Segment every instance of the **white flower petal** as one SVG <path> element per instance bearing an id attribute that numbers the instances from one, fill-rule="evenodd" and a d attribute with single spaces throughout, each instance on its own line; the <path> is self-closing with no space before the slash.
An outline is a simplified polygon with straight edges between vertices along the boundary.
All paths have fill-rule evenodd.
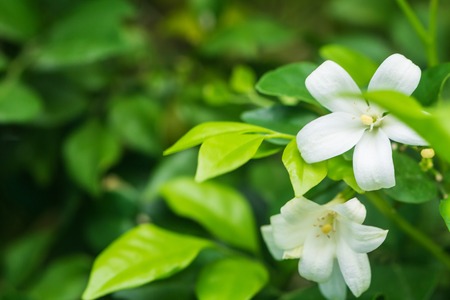
<path id="1" fill-rule="evenodd" d="M 360 139 L 364 132 L 365 128 L 359 118 L 347 113 L 338 112 L 323 116 L 309 123 L 298 132 L 297 137 L 297 145 L 304 160 L 309 163 L 319 162 L 341 154 L 352 148 Z"/>
<path id="2" fill-rule="evenodd" d="M 314 202 L 302 197 L 296 197 L 286 203 L 281 209 L 281 214 L 287 222 L 297 223 L 304 220 L 309 220 L 316 217 L 312 214 L 314 214 L 324 210 L 322 206 Z"/>
<path id="3" fill-rule="evenodd" d="M 401 143 L 409 145 L 424 146 L 429 144 L 414 131 L 405 124 L 393 116 L 392 115 L 388 115 L 383 118 L 382 123 L 382 129 L 391 140 Z"/>
<path id="4" fill-rule="evenodd" d="M 353 167 L 356 181 L 363 190 L 368 191 L 393 187 L 395 184 L 394 168 L 392 156 L 392 151 L 389 139 L 383 131 L 375 129 L 374 130 L 366 132 L 356 146 L 354 151 L 353 160 Z"/>
<path id="5" fill-rule="evenodd" d="M 363 99 L 359 96 L 361 92 L 357 85 L 347 72 L 339 65 L 332 61 L 325 61 L 307 77 L 305 84 L 308 90 L 317 101 L 332 112 L 346 112 L 359 115 L 367 109 L 367 105 Z M 358 96 L 349 98 L 348 94 Z"/>
<path id="6" fill-rule="evenodd" d="M 337 257 L 340 269 L 347 285 L 355 296 L 358 297 L 365 291 L 369 288 L 371 279 L 371 272 L 367 254 L 356 253 L 344 242 L 340 242 L 337 246 Z"/>
<path id="7" fill-rule="evenodd" d="M 329 280 L 323 283 L 319 283 L 319 288 L 322 294 L 329 300 L 346 300 L 347 289 L 346 285 L 338 264 L 336 258 L 333 265 L 333 269 Z"/>
<path id="8" fill-rule="evenodd" d="M 339 238 L 344 239 L 346 243 L 350 246 L 352 250 L 358 253 L 367 253 L 372 251 L 379 247 L 384 241 L 387 235 L 388 231 L 376 227 L 363 225 L 352 222 L 342 219 L 338 224 L 337 230 L 339 233 Z"/>
<path id="9" fill-rule="evenodd" d="M 277 247 L 285 251 L 293 249 L 303 245 L 309 232 L 313 225 L 309 222 L 302 222 L 302 220 L 297 220 L 300 222 L 298 223 L 287 222 L 280 214 L 271 217 L 271 223 L 273 236 L 275 244 Z M 305 226 L 309 225 L 309 227 Z"/>
<path id="10" fill-rule="evenodd" d="M 419 83 L 421 75 L 421 71 L 420 68 L 407 58 L 400 54 L 393 54 L 386 59 L 379 67 L 376 71 L 371 80 L 368 87 L 368 91 L 381 90 L 393 90 L 401 92 L 407 95 L 411 95 Z"/>
<path id="11" fill-rule="evenodd" d="M 266 225 L 261 227 L 261 231 L 263 239 L 265 242 L 267 246 L 269 251 L 276 260 L 281 260 L 283 257 L 283 250 L 277 247 L 275 243 L 273 235 L 272 228 L 270 225 Z"/>
<path id="12" fill-rule="evenodd" d="M 366 216 L 366 209 L 364 205 L 356 198 L 353 198 L 342 204 L 334 205 L 336 206 L 334 206 L 330 208 L 339 214 L 339 215 L 343 216 L 348 219 L 359 224 L 361 224 L 364 220 Z"/>
<path id="13" fill-rule="evenodd" d="M 335 244 L 332 239 L 323 234 L 317 234 L 318 231 L 311 230 L 308 235 L 304 244 L 303 252 L 299 265 L 299 271 L 300 275 L 309 280 L 320 282 L 326 282 L 330 277 L 332 270 L 333 262 L 335 255 Z"/>

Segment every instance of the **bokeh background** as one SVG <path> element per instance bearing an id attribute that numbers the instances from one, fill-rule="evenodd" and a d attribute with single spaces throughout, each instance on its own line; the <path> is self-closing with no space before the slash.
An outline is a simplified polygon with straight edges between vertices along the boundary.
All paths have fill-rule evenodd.
<path id="1" fill-rule="evenodd" d="M 296 102 L 291 99 L 268 98 L 257 93 L 253 86 L 263 73 L 287 63 L 303 61 L 320 62 L 324 44 L 341 45 L 362 53 L 378 63 L 394 52 L 402 53 L 421 67 L 426 67 L 426 56 L 423 46 L 394 1 L 336 0 L 229 0 L 0 0 L 0 299 L 79 299 L 87 281 L 93 259 L 118 236 L 139 223 L 151 221 L 160 226 L 174 231 L 208 235 L 198 224 L 175 215 L 159 196 L 159 187 L 169 179 L 184 175 L 193 176 L 195 172 L 197 149 L 189 150 L 164 158 L 162 152 L 193 126 L 206 121 L 246 121 L 262 125 L 269 119 L 283 131 L 296 134 L 298 121 L 306 116 L 296 114 Z M 394 228 L 390 233 L 396 237 L 372 257 L 381 268 L 374 271 L 393 270 L 397 277 L 383 280 L 415 283 L 385 288 L 404 292 L 405 299 L 446 299 L 449 294 L 449 284 L 432 258 Z M 251 202 L 258 225 L 268 223 L 268 217 L 294 195 L 279 155 L 256 161 L 216 180 L 235 187 Z M 192 282 L 196 272 L 187 270 L 168 283 L 104 297 L 110 299 L 194 299 Z M 302 280 L 295 273 L 295 263 L 287 262 L 277 266 L 281 275 L 275 281 L 277 292 L 267 288 L 258 295 L 259 299 L 274 299 L 285 293 L 284 299 L 314 299 L 295 290 L 312 285 Z M 403 209 L 405 214 L 442 244 L 450 246 L 450 238 L 433 204 Z M 438 31 L 440 61 L 448 61 L 450 56 L 450 2 L 441 1 Z M 428 1 L 410 1 L 415 11 L 426 23 Z M 275 110 L 268 114 L 255 110 L 278 104 L 293 105 L 291 110 Z M 386 228 L 392 226 L 375 213 L 368 212 L 372 222 Z M 266 253 L 268 264 L 276 265 Z"/>

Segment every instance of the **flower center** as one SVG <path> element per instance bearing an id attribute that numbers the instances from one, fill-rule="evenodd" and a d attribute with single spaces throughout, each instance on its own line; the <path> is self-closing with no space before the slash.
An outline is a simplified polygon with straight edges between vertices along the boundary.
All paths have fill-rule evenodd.
<path id="1" fill-rule="evenodd" d="M 327 212 L 327 214 L 322 216 L 316 219 L 319 221 L 312 226 L 317 227 L 319 228 L 321 233 L 325 235 L 329 238 L 330 238 L 330 234 L 334 232 L 335 231 L 334 224 L 336 213 L 332 211 L 333 212 Z M 320 233 L 316 236 L 320 236 Z"/>
<path id="2" fill-rule="evenodd" d="M 372 130 L 374 126 L 375 127 L 381 126 L 380 125 L 383 118 L 383 117 L 367 115 L 366 114 L 362 114 L 360 117 L 360 119 L 363 125 L 369 126 L 371 128 L 368 130 Z"/>

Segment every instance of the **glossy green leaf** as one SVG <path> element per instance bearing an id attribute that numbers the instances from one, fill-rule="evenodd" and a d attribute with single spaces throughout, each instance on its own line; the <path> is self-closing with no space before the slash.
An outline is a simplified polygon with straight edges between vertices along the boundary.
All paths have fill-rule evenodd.
<path id="1" fill-rule="evenodd" d="M 112 106 L 109 115 L 109 119 L 113 129 L 126 144 L 133 148 L 149 154 L 160 154 L 161 148 L 160 150 L 159 133 L 157 128 L 160 110 L 155 102 L 144 97 L 132 97 L 130 98 L 117 100 Z"/>
<path id="2" fill-rule="evenodd" d="M 180 178 L 168 182 L 162 187 L 161 192 L 168 204 L 177 214 L 194 220 L 202 225 L 216 237 L 235 246 L 256 252 L 258 245 L 257 241 L 255 223 L 251 209 L 245 198 L 236 191 L 226 186 L 212 182 L 208 182 L 198 183 L 189 178 Z"/>
<path id="3" fill-rule="evenodd" d="M 79 128 L 66 139 L 64 146 L 64 156 L 66 165 L 70 174 L 77 183 L 92 194 L 97 195 L 100 191 L 100 186 L 99 182 L 101 174 L 119 159 L 121 152 L 121 148 L 116 137 L 108 129 L 103 127 L 96 121 L 90 121 Z"/>
<path id="4" fill-rule="evenodd" d="M 88 285 L 83 295 L 83 299 L 94 299 L 112 292 L 120 290 L 139 286 L 154 280 L 167 277 L 187 267 L 195 258 L 201 250 L 210 245 L 208 241 L 167 231 L 150 224 L 143 224 L 131 230 L 123 235 L 101 253 L 95 260 Z"/>
<path id="5" fill-rule="evenodd" d="M 206 139 L 218 135 L 226 133 L 270 133 L 271 130 L 261 127 L 253 125 L 243 123 L 233 122 L 208 122 L 198 125 L 193 128 L 182 137 L 173 145 L 171 147 L 164 151 L 164 155 L 168 155 L 177 152 L 193 147 L 202 143 Z"/>
<path id="6" fill-rule="evenodd" d="M 260 108 L 253 110 L 244 112 L 241 116 L 241 119 L 248 123 L 249 123 L 271 129 L 278 132 L 296 135 L 300 129 L 308 123 L 317 118 L 317 114 L 313 113 L 302 108 L 278 105 L 274 105 L 267 108 Z"/>
<path id="7" fill-rule="evenodd" d="M 359 193 L 365 193 L 358 185 L 355 178 L 351 161 L 345 160 L 341 155 L 336 157 L 332 158 L 327 161 L 328 175 L 329 178 L 336 181 L 342 180 L 354 190 Z"/>
<path id="8" fill-rule="evenodd" d="M 296 196 L 302 196 L 312 188 L 318 184 L 326 177 L 327 171 L 327 167 L 326 162 L 320 162 L 312 164 L 308 164 L 303 160 L 297 147 L 296 139 L 294 139 L 287 145 L 283 153 L 282 160 L 285 167 L 289 174 L 290 180 Z"/>
<path id="9" fill-rule="evenodd" d="M 413 94 L 414 97 L 419 100 L 422 104 L 427 106 L 432 104 L 438 101 L 440 94 L 442 86 L 446 80 L 450 75 L 450 63 L 445 63 L 431 68 L 424 71 L 422 74 L 420 82 Z"/>
<path id="10" fill-rule="evenodd" d="M 200 148 L 198 159 L 198 164 L 195 178 L 199 181 L 203 181 L 210 178 L 229 172 L 241 166 L 253 158 L 264 139 L 263 135 L 228 133 L 227 134 L 217 135 L 210 138 L 204 141 Z"/>
<path id="11" fill-rule="evenodd" d="M 268 142 L 263 142 L 260 146 L 257 151 L 253 157 L 253 159 L 263 158 L 277 153 L 284 149 L 282 147 L 282 146 L 272 143 Z"/>
<path id="12" fill-rule="evenodd" d="M 235 67 L 234 66 L 230 80 L 230 85 L 233 90 L 239 93 L 248 93 L 253 91 L 256 79 L 255 80 L 255 75 L 252 69 L 246 66 L 240 65 L 239 65 Z"/>
<path id="13" fill-rule="evenodd" d="M 84 255 L 71 255 L 56 260 L 47 265 L 44 271 L 40 276 L 35 284 L 33 284 L 29 292 L 34 299 L 58 299 L 62 297 L 69 299 L 80 299 L 83 291 L 87 283 L 89 274 L 89 270 L 91 266 L 91 258 Z"/>
<path id="14" fill-rule="evenodd" d="M 346 47 L 334 44 L 323 46 L 320 50 L 320 55 L 325 59 L 334 61 L 347 71 L 353 79 L 358 85 L 358 86 L 363 87 L 367 85 L 375 72 L 377 68 L 377 64 L 372 60 L 366 56 L 358 52 Z"/>
<path id="15" fill-rule="evenodd" d="M 450 197 L 447 197 L 447 198 L 440 201 L 439 208 L 440 213 L 449 231 L 450 231 Z"/>
<path id="16" fill-rule="evenodd" d="M 318 65 L 306 62 L 301 63 L 297 63 L 286 65 L 264 74 L 257 83 L 256 88 L 261 93 L 274 96 L 285 97 L 293 97 L 312 104 L 317 104 L 316 100 L 309 93 L 305 85 L 305 80 Z"/>
<path id="17" fill-rule="evenodd" d="M 40 97 L 30 88 L 19 82 L 4 81 L 0 83 L 0 123 L 25 123 L 34 120 L 41 112 L 43 108 Z"/>
<path id="18" fill-rule="evenodd" d="M 419 163 L 405 154 L 394 152 L 393 157 L 395 169 L 395 174 L 396 184 L 394 187 L 385 190 L 386 194 L 398 201 L 409 203 L 421 203 L 429 201 L 437 197 L 437 187 L 434 181 L 420 169 Z"/>
<path id="19" fill-rule="evenodd" d="M 70 65 L 90 63 L 124 51 L 127 47 L 126 43 L 121 35 L 121 24 L 126 16 L 129 16 L 132 12 L 132 8 L 126 1 L 120 0 L 93 0 L 81 4 L 67 16 L 61 18 L 59 23 L 55 24 L 50 32 L 48 40 L 38 49 L 38 55 L 37 66 L 41 68 L 56 68 Z M 99 16 L 102 16 L 102 22 L 98 21 Z"/>
<path id="20" fill-rule="evenodd" d="M 450 107 L 444 106 L 434 109 L 429 109 L 430 113 L 426 113 L 420 104 L 412 97 L 392 91 L 365 92 L 365 97 L 370 101 L 374 102 L 384 107 L 388 111 L 396 116 L 402 121 L 414 130 L 426 140 L 427 140 L 441 157 L 450 162 L 450 151 L 448 151 L 448 146 L 450 142 L 450 124 L 448 114 L 450 111 Z"/>
<path id="21" fill-rule="evenodd" d="M 218 261 L 205 267 L 200 274 L 196 287 L 196 293 L 199 300 L 227 300 L 231 299 L 242 300 L 251 299 L 268 281 L 269 275 L 264 266 L 258 262 L 242 258 L 230 258 Z"/>
<path id="22" fill-rule="evenodd" d="M 24 41 L 32 37 L 36 32 L 39 27 L 39 23 L 36 4 L 31 0 L 22 0 L 18 1 L 4 0 L 0 0 L 0 36 L 8 38 L 17 41 Z"/>

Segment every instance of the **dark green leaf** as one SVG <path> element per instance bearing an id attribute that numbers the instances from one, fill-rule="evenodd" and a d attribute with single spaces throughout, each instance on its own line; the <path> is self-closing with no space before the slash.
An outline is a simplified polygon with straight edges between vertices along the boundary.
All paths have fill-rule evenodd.
<path id="1" fill-rule="evenodd" d="M 440 213 L 446 225 L 450 232 L 450 197 L 447 197 L 447 198 L 440 201 L 439 208 Z"/>
<path id="2" fill-rule="evenodd" d="M 83 295 L 83 299 L 94 299 L 112 292 L 120 290 L 139 286 L 154 280 L 167 277 L 187 267 L 198 254 L 201 250 L 210 245 L 210 242 L 196 238 L 173 233 L 149 224 L 143 224 L 129 231 L 118 239 L 106 249 L 96 258 L 91 274 L 88 285 Z"/>
<path id="3" fill-rule="evenodd" d="M 196 287 L 196 294 L 200 300 L 224 300 L 233 299 L 240 300 L 251 299 L 266 283 L 268 279 L 268 273 L 264 266 L 257 262 L 248 259 L 240 258 L 230 258 L 218 261 L 204 268 L 199 277 Z"/>
<path id="4" fill-rule="evenodd" d="M 228 133 L 227 134 L 217 135 L 207 139 L 203 143 L 200 148 L 198 159 L 198 164 L 195 178 L 199 181 L 203 181 L 210 178 L 229 172 L 241 166 L 253 158 L 264 139 L 264 135 Z"/>
<path id="5" fill-rule="evenodd" d="M 316 100 L 309 93 L 305 85 L 305 80 L 318 65 L 306 62 L 296 63 L 283 66 L 277 69 L 264 74 L 261 79 L 257 83 L 256 88 L 260 93 L 281 97 L 293 97 L 312 104 L 317 104 Z"/>
<path id="6" fill-rule="evenodd" d="M 419 100 L 422 104 L 427 106 L 432 104 L 438 101 L 443 84 L 450 75 L 450 63 L 445 63 L 426 70 L 422 74 L 420 82 L 416 90 L 414 91 L 413 96 Z"/>
<path id="7" fill-rule="evenodd" d="M 161 192 L 171 208 L 179 215 L 190 218 L 198 222 L 218 238 L 233 245 L 252 251 L 256 251 L 258 246 L 256 234 L 255 222 L 253 218 L 252 212 L 246 200 L 236 191 L 226 186 L 211 182 L 198 183 L 189 178 L 182 178 L 167 182 L 162 188 Z"/>
<path id="8" fill-rule="evenodd" d="M 42 112 L 42 105 L 40 97 L 30 88 L 18 82 L 4 81 L 0 83 L 0 123 L 26 123 L 36 118 Z"/>
<path id="9" fill-rule="evenodd" d="M 419 163 L 403 153 L 394 152 L 393 155 L 395 170 L 396 185 L 394 187 L 385 190 L 387 194 L 396 200 L 408 203 L 421 203 L 429 201 L 437 197 L 437 188 L 435 182 L 421 170 Z"/>
<path id="10" fill-rule="evenodd" d="M 22 0 L 18 1 L 4 0 L 0 0 L 0 36 L 19 41 L 24 41 L 32 37 L 38 29 L 38 17 L 36 4 L 31 0 Z"/>

